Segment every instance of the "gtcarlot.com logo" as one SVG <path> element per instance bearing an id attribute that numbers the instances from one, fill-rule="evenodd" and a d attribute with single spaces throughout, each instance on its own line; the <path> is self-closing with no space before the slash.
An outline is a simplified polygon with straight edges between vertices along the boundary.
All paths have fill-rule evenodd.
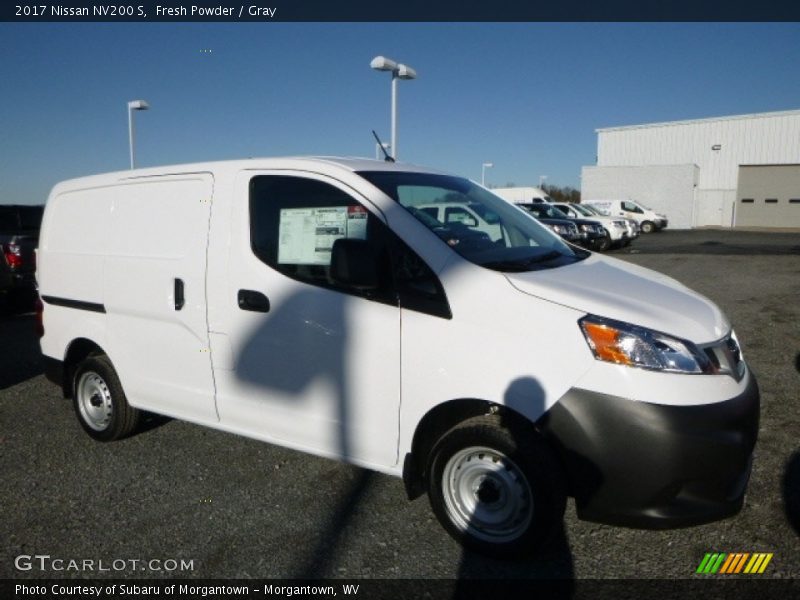
<path id="1" fill-rule="evenodd" d="M 706 553 L 704 557 L 697 568 L 696 573 L 703 574 L 763 574 L 771 560 L 774 553 Z"/>
<path id="2" fill-rule="evenodd" d="M 20 571 L 64 571 L 69 572 L 150 571 L 157 572 L 194 571 L 194 560 L 178 559 L 141 559 L 131 558 L 106 560 L 108 559 L 62 558 L 47 555 L 20 555 L 15 558 L 14 563 L 15 568 Z"/>

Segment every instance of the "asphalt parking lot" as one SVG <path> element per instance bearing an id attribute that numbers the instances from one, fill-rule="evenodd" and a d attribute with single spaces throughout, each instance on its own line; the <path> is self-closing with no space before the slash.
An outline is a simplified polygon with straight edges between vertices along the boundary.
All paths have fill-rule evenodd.
<path id="1" fill-rule="evenodd" d="M 31 314 L 4 315 L 0 320 L 0 490 L 0 578 L 115 577 L 402 578 L 690 578 L 706 552 L 772 552 L 775 556 L 763 577 L 800 578 L 800 249 L 800 233 L 770 233 L 699 230 L 689 232 L 671 231 L 643 236 L 630 247 L 609 255 L 664 272 L 717 302 L 734 323 L 744 354 L 758 378 L 762 395 L 760 434 L 746 505 L 737 517 L 698 527 L 666 531 L 631 530 L 577 521 L 569 504 L 561 538 L 545 555 L 503 563 L 463 552 L 436 522 L 424 497 L 408 503 L 400 480 L 174 420 L 153 419 L 141 433 L 111 445 L 93 442 L 80 428 L 69 403 L 43 378 Z M 191 562 L 191 568 L 159 571 L 128 567 L 110 572 L 60 572 L 37 566 L 21 571 L 15 559 L 21 555 L 45 555 L 66 559 L 161 561 L 162 566 Z"/>

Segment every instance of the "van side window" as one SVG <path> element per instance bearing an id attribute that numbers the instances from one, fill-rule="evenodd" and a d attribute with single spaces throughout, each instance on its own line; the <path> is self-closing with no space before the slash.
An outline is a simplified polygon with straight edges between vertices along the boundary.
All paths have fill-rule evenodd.
<path id="1" fill-rule="evenodd" d="M 268 266 L 289 277 L 309 284 L 332 289 L 393 305 L 399 303 L 393 284 L 386 226 L 350 195 L 326 183 L 311 179 L 287 176 L 256 176 L 251 180 L 249 197 L 251 247 L 255 255 Z M 379 274 L 380 280 L 378 290 L 364 291 L 339 285 L 330 278 L 331 253 L 334 242 L 340 238 L 363 239 L 374 247 L 380 263 Z"/>
<path id="2" fill-rule="evenodd" d="M 382 222 L 350 195 L 335 187 L 321 181 L 291 176 L 256 176 L 251 180 L 249 200 L 251 247 L 255 255 L 268 266 L 293 279 L 388 304 L 435 315 L 450 318 L 450 310 L 440 282 L 427 265 Z M 364 239 L 371 245 L 379 259 L 379 289 L 365 291 L 340 285 L 330 278 L 331 251 L 334 241 L 341 238 Z"/>

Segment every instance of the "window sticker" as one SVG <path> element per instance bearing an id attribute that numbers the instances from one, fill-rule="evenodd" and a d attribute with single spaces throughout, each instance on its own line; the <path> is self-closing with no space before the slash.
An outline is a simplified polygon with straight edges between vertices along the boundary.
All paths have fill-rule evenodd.
<path id="1" fill-rule="evenodd" d="M 341 206 L 336 207 L 302 208 L 288 208 L 280 210 L 278 258 L 278 264 L 330 265 L 332 245 L 337 239 L 344 238 L 366 239 L 368 213 L 362 206 Z"/>
<path id="2" fill-rule="evenodd" d="M 367 239 L 367 223 L 368 213 L 366 209 L 359 205 L 347 206 L 347 226 L 346 237 L 353 239 Z"/>

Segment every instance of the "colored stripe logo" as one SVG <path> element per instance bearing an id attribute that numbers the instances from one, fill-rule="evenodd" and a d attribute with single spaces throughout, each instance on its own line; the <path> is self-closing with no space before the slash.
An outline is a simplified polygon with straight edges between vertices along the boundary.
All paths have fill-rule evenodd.
<path id="1" fill-rule="evenodd" d="M 697 568 L 696 573 L 703 574 L 763 574 L 771 560 L 774 553 L 706 553 L 704 557 Z"/>

